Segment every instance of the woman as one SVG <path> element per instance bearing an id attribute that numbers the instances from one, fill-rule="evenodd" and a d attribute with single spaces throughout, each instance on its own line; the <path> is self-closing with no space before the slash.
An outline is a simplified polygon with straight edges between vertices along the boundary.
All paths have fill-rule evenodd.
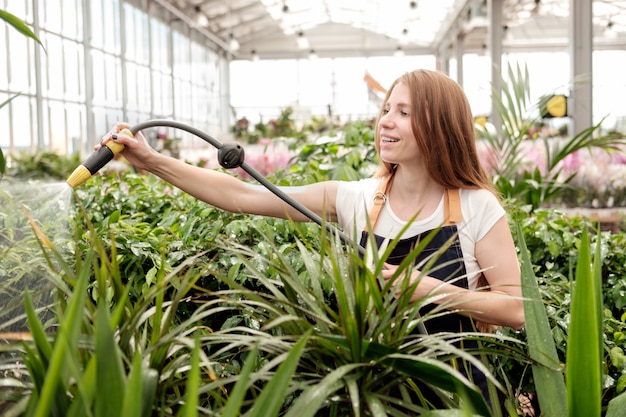
<path id="1" fill-rule="evenodd" d="M 414 299 L 437 295 L 435 303 L 455 309 L 456 313 L 426 321 L 428 332 L 472 330 L 476 322 L 519 329 L 525 324 L 521 298 L 520 273 L 516 251 L 504 211 L 488 176 L 480 164 L 476 148 L 473 118 L 467 98 L 459 85 L 441 72 L 417 70 L 399 77 L 388 91 L 377 121 L 375 143 L 382 164 L 374 177 L 354 182 L 330 181 L 283 189 L 290 196 L 314 212 L 338 223 L 346 231 L 361 230 L 361 245 L 375 240 L 379 245 L 403 232 L 383 274 L 384 279 L 391 280 L 398 265 L 421 237 L 432 231 L 438 231 L 429 245 L 431 249 L 438 249 L 447 242 L 454 242 L 441 256 L 441 268 L 434 268 L 425 276 L 420 276 L 419 266 L 424 257 L 418 257 L 410 279 L 421 279 L 415 290 Z M 305 221 L 310 220 L 267 190 L 243 182 L 225 173 L 196 167 L 158 153 L 148 146 L 140 133 L 133 138 L 117 133 L 116 140 L 125 145 L 123 156 L 137 168 L 153 173 L 199 199 L 224 210 Z M 489 291 L 476 292 L 479 280 Z M 369 237 L 367 230 L 373 230 L 375 236 Z M 127 126 L 118 125 L 115 132 Z"/>

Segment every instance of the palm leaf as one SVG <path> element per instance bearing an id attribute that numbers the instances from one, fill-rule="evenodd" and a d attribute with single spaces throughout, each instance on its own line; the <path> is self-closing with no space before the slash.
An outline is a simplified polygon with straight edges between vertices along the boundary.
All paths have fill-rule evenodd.
<path id="1" fill-rule="evenodd" d="M 43 47 L 42 43 L 32 30 L 19 18 L 4 10 L 0 10 L 0 18 L 8 23 L 25 36 L 34 40 Z"/>

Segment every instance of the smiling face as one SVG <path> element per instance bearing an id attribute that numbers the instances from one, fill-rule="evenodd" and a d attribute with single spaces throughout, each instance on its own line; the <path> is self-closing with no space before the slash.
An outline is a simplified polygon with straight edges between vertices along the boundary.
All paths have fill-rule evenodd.
<path id="1" fill-rule="evenodd" d="M 410 162 L 414 164 L 420 155 L 417 142 L 414 135 L 411 122 L 411 98 L 408 86 L 401 82 L 394 86 L 384 106 L 378 123 L 379 139 L 379 150 L 380 158 L 385 162 L 396 165 Z"/>
<path id="2" fill-rule="evenodd" d="M 418 69 L 398 77 L 390 87 L 378 117 L 376 127 L 376 148 L 380 157 L 381 164 L 374 176 L 379 177 L 395 173 L 399 167 L 405 168 L 418 177 L 426 175 L 447 188 L 484 188 L 496 193 L 491 180 L 481 165 L 476 148 L 476 134 L 471 107 L 463 90 L 457 82 L 441 72 L 423 69 Z"/>

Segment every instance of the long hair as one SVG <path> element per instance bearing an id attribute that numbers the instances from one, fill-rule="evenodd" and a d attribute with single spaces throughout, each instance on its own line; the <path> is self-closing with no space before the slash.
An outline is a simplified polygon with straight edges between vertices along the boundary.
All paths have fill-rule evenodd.
<path id="1" fill-rule="evenodd" d="M 467 98 L 460 85 L 442 72 L 420 69 L 407 73 L 396 79 L 387 93 L 375 125 L 378 126 L 389 97 L 395 86 L 401 83 L 408 87 L 411 98 L 411 120 L 412 130 L 430 176 L 445 188 L 481 188 L 486 189 L 499 196 L 489 176 L 481 164 L 476 146 L 476 136 L 473 115 Z M 381 161 L 381 165 L 374 177 L 379 177 L 394 173 L 395 165 Z M 380 153 L 380 131 L 376 127 L 375 136 L 375 147 Z"/>

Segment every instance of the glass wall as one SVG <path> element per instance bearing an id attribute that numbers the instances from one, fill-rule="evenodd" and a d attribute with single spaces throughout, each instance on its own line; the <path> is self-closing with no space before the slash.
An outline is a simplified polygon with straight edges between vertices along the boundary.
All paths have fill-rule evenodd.
<path id="1" fill-rule="evenodd" d="M 21 18 L 33 28 L 43 43 L 43 48 L 4 23 L 0 28 L 0 103 L 13 97 L 9 104 L 0 109 L 0 146 L 8 152 L 46 150 L 65 154 L 90 152 L 93 147 L 115 122 L 126 121 L 132 124 L 156 118 L 174 119 L 215 134 L 226 131 L 230 122 L 219 110 L 228 104 L 223 79 L 227 79 L 225 60 L 206 39 L 156 6 L 149 6 L 149 12 L 132 4 L 137 2 L 117 0 L 0 0 L 0 8 Z M 188 141 L 196 140 L 183 132 L 165 132 Z"/>
<path id="2" fill-rule="evenodd" d="M 380 109 L 380 97 L 370 91 L 364 79 L 366 73 L 386 89 L 402 73 L 418 68 L 436 69 L 435 57 L 431 55 L 424 56 L 341 58 L 293 59 L 249 61 L 233 61 L 230 65 L 231 87 L 231 102 L 236 118 L 246 118 L 253 124 L 261 121 L 265 122 L 280 115 L 281 110 L 290 106 L 294 111 L 293 115 L 296 121 L 305 122 L 313 116 L 319 117 L 332 116 L 342 122 L 367 119 L 376 116 Z"/>
<path id="3" fill-rule="evenodd" d="M 232 61 L 231 66 L 231 102 L 237 118 L 246 117 L 250 122 L 267 121 L 280 115 L 281 110 L 288 106 L 293 107 L 296 120 L 305 121 L 312 116 L 326 116 L 330 108 L 332 115 L 344 121 L 374 117 L 378 113 L 380 102 L 372 95 L 363 79 L 366 71 L 386 89 L 401 73 L 419 68 L 436 69 L 436 62 L 434 56 L 413 56 L 395 57 L 391 57 L 243 61 Z M 619 104 L 619 97 L 626 97 L 626 81 L 621 74 L 626 66 L 626 51 L 601 50 L 593 52 L 593 79 L 581 82 L 593 82 L 593 123 L 603 122 L 603 128 L 626 131 L 626 107 Z M 503 66 L 519 65 L 528 69 L 531 85 L 530 95 L 532 102 L 547 94 L 568 94 L 570 83 L 570 57 L 567 51 L 508 53 L 502 56 Z M 476 117 L 491 114 L 491 60 L 487 54 L 468 54 L 463 55 L 463 86 Z M 450 63 L 451 75 L 455 79 L 456 61 L 452 59 Z M 565 123 L 568 121 L 555 119 L 552 123 Z"/>

